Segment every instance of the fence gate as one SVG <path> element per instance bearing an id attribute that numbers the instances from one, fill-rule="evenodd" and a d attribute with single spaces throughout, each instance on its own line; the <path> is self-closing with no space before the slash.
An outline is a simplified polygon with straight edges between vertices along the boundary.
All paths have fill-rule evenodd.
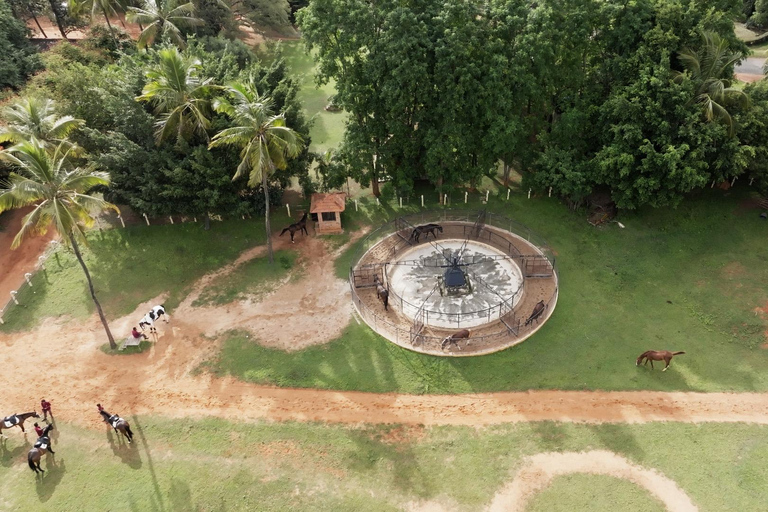
<path id="1" fill-rule="evenodd" d="M 523 264 L 524 276 L 527 278 L 547 278 L 553 276 L 553 265 L 545 256 L 539 255 L 534 255 L 530 256 L 523 256 Z"/>
<path id="2" fill-rule="evenodd" d="M 384 272 L 385 263 L 376 263 L 372 264 L 363 265 L 353 269 L 353 280 L 355 288 L 375 287 L 374 279 L 374 276 L 378 275 L 379 280 L 383 284 L 385 279 Z"/>

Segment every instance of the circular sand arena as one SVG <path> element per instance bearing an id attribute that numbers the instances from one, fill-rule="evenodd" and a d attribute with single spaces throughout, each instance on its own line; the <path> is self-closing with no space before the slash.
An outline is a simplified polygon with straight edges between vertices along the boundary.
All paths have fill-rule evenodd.
<path id="1" fill-rule="evenodd" d="M 425 324 L 448 328 L 460 326 L 466 328 L 482 325 L 507 302 L 513 306 L 520 300 L 523 281 L 522 271 L 512 259 L 503 258 L 503 253 L 492 246 L 472 240 L 439 240 L 439 245 L 421 244 L 404 251 L 387 273 L 392 292 L 403 299 L 403 313 L 407 316 L 414 317 L 422 306 L 425 312 Z M 450 262 L 449 258 L 458 254 L 467 264 L 467 277 L 470 282 L 471 292 L 462 295 L 440 293 L 439 282 Z"/>
<path id="2" fill-rule="evenodd" d="M 364 240 L 363 249 L 354 257 L 349 276 L 354 304 L 359 314 L 374 330 L 398 345 L 418 352 L 449 356 L 468 356 L 492 353 L 522 342 L 542 326 L 554 311 L 558 294 L 558 278 L 554 258 L 540 239 L 528 229 L 505 217 L 483 212 L 441 211 L 401 217 L 377 229 Z M 381 296 L 384 289 L 388 294 L 388 303 L 386 309 Z M 450 335 L 457 335 L 455 340 L 445 341 Z"/>

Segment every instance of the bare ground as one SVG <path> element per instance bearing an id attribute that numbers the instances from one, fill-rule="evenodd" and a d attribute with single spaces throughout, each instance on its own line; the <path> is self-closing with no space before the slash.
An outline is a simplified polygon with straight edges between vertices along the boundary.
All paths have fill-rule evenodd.
<path id="1" fill-rule="evenodd" d="M 0 309 L 10 298 L 10 291 L 15 290 L 24 282 L 24 273 L 33 272 L 38 261 L 38 257 L 43 254 L 49 243 L 55 236 L 55 230 L 51 229 L 45 236 L 32 236 L 25 240 L 23 244 L 14 250 L 10 249 L 11 243 L 21 227 L 23 218 L 32 208 L 24 208 L 3 213 L 0 217 Z"/>

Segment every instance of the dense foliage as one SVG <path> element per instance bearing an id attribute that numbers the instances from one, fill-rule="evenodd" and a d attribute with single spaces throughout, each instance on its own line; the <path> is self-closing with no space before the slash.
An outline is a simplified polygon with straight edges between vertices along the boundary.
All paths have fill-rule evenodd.
<path id="1" fill-rule="evenodd" d="M 211 111 L 207 130 L 191 132 L 187 138 L 155 139 L 156 127 L 165 119 L 151 102 L 137 102 L 164 53 L 175 53 L 199 64 L 195 71 L 211 86 L 200 94 L 200 101 L 209 101 L 222 92 L 217 88 L 239 78 L 252 79 L 259 91 L 272 97 L 277 111 L 285 112 L 287 123 L 309 141 L 309 127 L 297 98 L 297 83 L 289 77 L 284 62 L 279 59 L 267 64 L 259 62 L 251 51 L 241 43 L 219 39 L 192 39 L 188 49 L 182 54 L 172 47 L 162 47 L 131 55 L 124 55 L 114 63 L 106 64 L 104 54 L 61 43 L 46 56 L 47 71 L 33 79 L 29 89 L 56 101 L 59 112 L 84 120 L 84 125 L 71 136 L 83 148 L 92 164 L 111 173 L 112 181 L 106 196 L 110 201 L 129 205 L 138 212 L 153 215 L 184 215 L 205 217 L 209 214 L 232 216 L 255 215 L 265 211 L 264 196 L 260 187 L 249 189 L 246 179 L 232 180 L 239 164 L 238 151 L 207 148 L 211 135 L 230 126 L 229 118 Z M 305 149 L 286 169 L 275 172 L 270 197 L 274 205 L 279 203 L 283 188 L 293 175 L 306 175 L 309 157 Z"/>
<path id="2" fill-rule="evenodd" d="M 329 179 L 339 181 L 339 174 L 376 187 L 379 176 L 391 175 L 398 190 L 407 191 L 417 178 L 427 178 L 439 188 L 476 183 L 480 177 L 494 170 L 499 160 L 520 170 L 528 186 L 557 193 L 577 205 L 594 190 L 606 189 L 620 207 L 676 205 L 691 190 L 710 182 L 730 180 L 746 171 L 750 151 L 741 140 L 743 129 L 731 115 L 748 111 L 748 105 L 729 90 L 734 63 L 747 48 L 734 36 L 732 20 L 742 3 L 732 0 L 645 0 L 597 2 L 585 0 L 547 0 L 533 3 L 528 0 L 385 0 L 374 4 L 361 0 L 314 0 L 297 15 L 307 45 L 318 52 L 321 81 L 335 80 L 338 88 L 337 101 L 351 116 L 342 146 L 324 170 Z"/>
<path id="3" fill-rule="evenodd" d="M 27 27 L 23 22 L 15 18 L 9 5 L 5 0 L 0 0 L 0 56 L 0 95 L 5 88 L 17 88 L 24 84 L 28 76 L 41 67 L 41 62 L 36 50 L 27 39 Z"/>

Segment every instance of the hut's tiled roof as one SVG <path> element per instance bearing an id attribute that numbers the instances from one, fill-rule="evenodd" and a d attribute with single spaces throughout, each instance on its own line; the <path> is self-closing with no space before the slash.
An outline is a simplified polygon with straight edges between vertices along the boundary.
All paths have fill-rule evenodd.
<path id="1" fill-rule="evenodd" d="M 342 192 L 336 192 L 334 193 L 318 193 L 312 194 L 311 199 L 310 213 L 335 212 L 343 212 L 345 209 L 345 202 L 346 194 Z"/>

